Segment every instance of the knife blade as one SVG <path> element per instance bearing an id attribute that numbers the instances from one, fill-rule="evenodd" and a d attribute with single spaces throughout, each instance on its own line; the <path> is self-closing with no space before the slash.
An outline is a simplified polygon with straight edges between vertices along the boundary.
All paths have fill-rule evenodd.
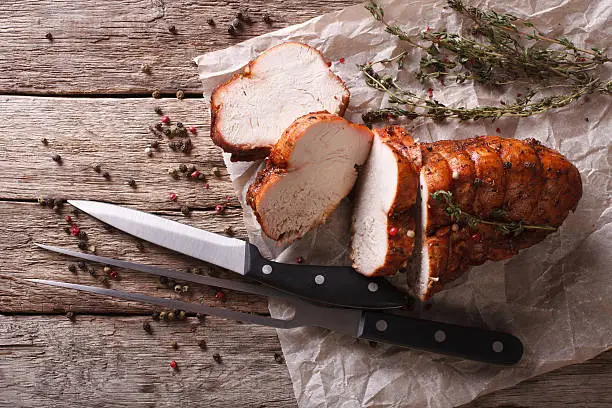
<path id="1" fill-rule="evenodd" d="M 140 211 L 102 202 L 78 200 L 68 200 L 70 204 L 84 212 L 112 226 L 129 234 L 158 245 L 227 269 L 284 292 L 315 302 L 329 305 L 363 309 L 387 309 L 406 307 L 411 300 L 384 278 L 367 278 L 349 267 L 282 264 L 265 259 L 254 245 L 238 239 L 223 236 Z"/>

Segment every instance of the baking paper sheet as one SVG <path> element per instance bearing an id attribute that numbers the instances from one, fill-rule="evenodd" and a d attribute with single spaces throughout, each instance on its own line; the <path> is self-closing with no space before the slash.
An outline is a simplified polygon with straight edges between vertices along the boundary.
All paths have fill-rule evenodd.
<path id="1" fill-rule="evenodd" d="M 543 242 L 523 251 L 514 258 L 473 268 L 462 282 L 436 296 L 431 309 L 422 312 L 422 317 L 512 332 L 525 344 L 525 355 L 519 366 L 499 367 L 424 352 L 381 345 L 375 346 L 315 327 L 278 331 L 299 407 L 451 407 L 466 403 L 481 395 L 515 384 L 530 377 L 567 365 L 584 361 L 610 348 L 612 343 L 612 228 L 610 154 L 610 97 L 595 96 L 554 112 L 527 118 L 472 123 L 417 121 L 404 124 L 414 137 L 424 140 L 458 139 L 499 132 L 504 137 L 535 138 L 565 155 L 581 172 L 585 192 L 576 212 L 570 215 L 562 227 Z M 397 73 L 406 87 L 424 91 L 431 86 L 436 98 L 448 104 L 497 104 L 502 99 L 510 99 L 521 90 L 509 89 L 504 95 L 470 85 L 420 85 L 412 76 L 420 56 L 419 52 L 400 44 L 377 23 L 362 6 L 354 6 L 258 37 L 226 49 L 196 57 L 206 95 L 266 48 L 284 41 L 301 41 L 319 49 L 332 64 L 332 68 L 346 83 L 352 95 L 346 118 L 359 122 L 363 111 L 385 105 L 381 93 L 366 87 L 356 65 L 407 50 L 410 54 L 404 71 Z M 260 163 L 231 163 L 225 160 L 243 207 L 250 240 L 257 245 L 265 256 L 292 263 L 298 255 L 313 264 L 349 264 L 347 247 L 351 205 L 345 201 L 326 223 L 289 248 L 282 247 L 263 237 L 249 207 L 244 204 L 244 194 Z M 567 36 L 581 46 L 609 46 L 612 8 L 604 1 L 568 0 L 514 0 L 502 3 L 482 2 L 477 5 L 529 18 L 542 30 L 549 28 L 552 36 Z M 442 1 L 389 0 L 383 3 L 387 21 L 400 23 L 409 32 L 414 34 L 428 26 L 434 29 L 446 27 L 452 32 L 468 26 Z M 276 317 L 289 312 L 283 303 L 270 302 L 270 311 Z M 401 274 L 393 282 L 404 286 Z"/>

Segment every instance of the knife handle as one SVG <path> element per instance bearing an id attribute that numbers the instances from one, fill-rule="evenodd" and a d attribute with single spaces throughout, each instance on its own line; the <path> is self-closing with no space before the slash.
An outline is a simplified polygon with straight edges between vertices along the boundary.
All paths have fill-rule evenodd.
<path id="1" fill-rule="evenodd" d="M 385 309 L 405 307 L 410 303 L 410 299 L 405 294 L 383 278 L 368 278 L 358 273 L 350 267 L 302 265 L 287 264 L 270 261 L 261 256 L 257 248 L 251 244 L 247 245 L 245 276 L 259 282 L 273 287 L 281 291 L 312 301 L 329 305 L 363 309 Z"/>
<path id="2" fill-rule="evenodd" d="M 477 328 L 418 319 L 374 311 L 364 311 L 362 318 L 362 333 L 359 338 L 411 348 L 419 349 L 488 363 L 504 365 L 512 365 L 519 362 L 523 354 L 523 345 L 518 338 L 509 334 Z"/>

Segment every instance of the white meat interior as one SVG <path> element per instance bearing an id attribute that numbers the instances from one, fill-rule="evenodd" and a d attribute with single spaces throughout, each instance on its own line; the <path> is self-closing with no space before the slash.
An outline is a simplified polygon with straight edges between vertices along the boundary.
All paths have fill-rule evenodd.
<path id="1" fill-rule="evenodd" d="M 274 48 L 257 59 L 252 69 L 251 74 L 231 83 L 224 89 L 221 101 L 223 105 L 218 125 L 225 140 L 232 144 L 272 145 L 279 139 L 282 133 L 295 119 L 308 113 L 325 110 L 337 114 L 341 111 L 343 96 L 349 96 L 340 81 L 332 74 L 320 54 L 313 49 L 301 44 L 288 43 Z"/>
<path id="2" fill-rule="evenodd" d="M 385 264 L 388 248 L 388 214 L 395 199 L 398 185 L 398 168 L 395 155 L 392 149 L 375 136 L 370 156 L 361 171 L 353 217 L 353 241 L 352 246 L 354 265 L 363 274 L 370 275 Z"/>
<path id="3" fill-rule="evenodd" d="M 271 236 L 277 236 L 282 240 L 290 240 L 300 237 L 309 230 L 323 221 L 327 216 L 351 190 L 357 178 L 357 171 L 354 165 L 361 165 L 366 160 L 370 147 L 371 136 L 368 130 L 356 128 L 343 121 L 324 122 L 310 126 L 298 140 L 292 151 L 287 171 L 278 182 L 271 184 L 260 203 L 258 210 L 265 218 L 261 221 L 270 227 Z"/>

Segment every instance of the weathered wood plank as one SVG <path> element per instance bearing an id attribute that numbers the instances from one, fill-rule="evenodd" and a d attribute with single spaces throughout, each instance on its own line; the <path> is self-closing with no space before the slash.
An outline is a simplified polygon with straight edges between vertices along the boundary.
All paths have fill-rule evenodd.
<path id="1" fill-rule="evenodd" d="M 0 93 L 57 94 L 95 94 L 150 93 L 155 89 L 174 94 L 178 89 L 199 94 L 200 85 L 195 68 L 190 62 L 192 58 L 205 52 L 219 49 L 272 30 L 300 22 L 324 13 L 360 3 L 360 0 L 325 0 L 270 2 L 263 0 L 254 1 L 126 0 L 113 1 L 112 5 L 94 0 L 17 0 L 6 3 L 0 11 Z M 254 23 L 235 37 L 230 36 L 226 29 L 241 7 L 248 7 Z M 261 20 L 266 11 L 274 21 L 270 27 Z M 142 73 L 140 68 L 143 63 L 151 67 L 151 74 Z M 218 23 L 213 28 L 206 23 L 211 17 Z M 172 25 L 176 27 L 176 34 L 171 34 L 168 29 Z M 53 34 L 53 42 L 44 38 L 47 33 Z"/>
<path id="2" fill-rule="evenodd" d="M 0 233 L 0 252 L 8 255 L 0 258 L 0 313 L 61 313 L 68 311 L 91 313 L 149 313 L 155 307 L 140 304 L 23 282 L 19 279 L 34 278 L 59 280 L 90 285 L 101 285 L 101 279 L 104 275 L 102 265 L 90 264 L 99 276 L 93 277 L 84 270 L 72 275 L 67 266 L 78 261 L 73 258 L 48 252 L 34 246 L 33 241 L 77 249 L 78 239 L 63 231 L 66 226 L 65 215 L 71 215 L 75 224 L 88 234 L 88 244 L 96 246 L 96 254 L 182 270 L 192 267 L 199 267 L 204 274 L 215 274 L 232 279 L 241 279 L 234 274 L 144 242 L 144 251 L 139 251 L 136 239 L 119 231 L 108 232 L 101 223 L 84 214 L 75 216 L 67 204 L 60 214 L 34 203 L 0 202 L 0 223 L 3 227 Z M 226 293 L 226 304 L 215 298 L 216 289 L 207 286 L 191 284 L 187 293 L 179 296 L 159 282 L 158 278 L 142 273 L 118 270 L 121 279 L 109 281 L 112 288 L 158 296 L 181 298 L 185 300 L 267 314 L 267 302 L 263 298 L 230 291 Z M 221 216 L 212 211 L 195 211 L 188 217 L 168 211 L 166 217 L 194 226 L 222 234 L 225 228 L 231 226 L 237 238 L 246 238 L 240 210 L 229 209 Z"/>
<path id="3" fill-rule="evenodd" d="M 209 139 L 209 104 L 203 99 L 176 100 L 170 99 L 59 98 L 0 96 L 0 109 L 3 118 L 4 132 L 10 134 L 0 146 L 0 199 L 32 200 L 39 196 L 48 196 L 105 200 L 117 203 L 130 203 L 149 210 L 177 210 L 184 204 L 198 208 L 212 208 L 217 204 L 238 206 L 218 148 Z M 160 106 L 173 122 L 180 121 L 187 126 L 197 126 L 198 133 L 192 139 L 194 147 L 189 155 L 172 151 L 168 146 L 168 138 L 159 139 L 147 129 L 161 119 L 154 111 L 155 106 Z M 194 164 L 208 179 L 209 189 L 205 189 L 205 183 L 185 179 L 175 180 L 168 175 L 167 168 L 176 167 L 181 163 Z M 147 144 L 154 140 L 160 140 L 160 149 L 149 158 L 144 151 Z M 111 179 L 107 180 L 91 168 L 94 163 L 102 163 L 102 172 L 109 171 Z M 57 153 L 62 157 L 62 165 L 57 164 L 50 158 Z M 169 191 L 178 194 L 177 202 L 170 202 Z M 135 189 L 126 184 L 133 177 L 138 185 Z M 219 178 L 211 174 L 215 166 L 222 172 Z M 48 138 L 48 147 L 41 143 L 41 138 Z"/>
<path id="4" fill-rule="evenodd" d="M 150 320 L 140 317 L 122 317 L 78 315 L 74 323 L 61 316 L 0 316 L 0 406 L 14 406 L 18 400 L 21 407 L 92 406 L 201 406 L 286 407 L 295 406 L 290 380 L 285 366 L 275 363 L 273 355 L 281 349 L 273 329 L 230 322 L 209 317 L 202 326 L 195 318 L 176 323 L 152 322 L 153 335 L 147 335 L 142 328 L 142 323 Z M 609 379 L 612 374 L 612 350 L 586 363 L 562 368 L 478 399 L 462 408 L 516 407 L 547 408 L 561 406 L 609 407 L 612 403 L 612 396 L 609 392 Z M 207 342 L 208 350 L 203 351 L 196 345 L 201 338 Z M 217 365 L 211 357 L 217 351 L 222 357 L 222 364 Z M 175 373 L 168 365 L 174 359 L 181 370 Z M 175 351 L 171 346 L 171 341 L 177 341 L 179 348 Z"/>
<path id="5" fill-rule="evenodd" d="M 281 351 L 274 329 L 230 322 L 208 317 L 203 325 L 195 317 L 186 322 L 151 322 L 153 333 L 148 335 L 142 328 L 143 322 L 151 320 L 140 317 L 118 317 L 78 315 L 74 323 L 60 316 L 0 316 L 0 407 L 115 407 L 132 406 L 181 407 L 186 406 L 236 407 L 288 407 L 295 406 L 291 382 L 285 365 L 276 363 L 273 354 Z M 202 350 L 198 345 L 199 340 L 206 340 L 208 350 Z M 214 353 L 220 353 L 223 363 L 217 364 L 213 358 Z M 175 372 L 169 365 L 172 360 L 177 362 L 179 370 Z M 170 345 L 174 340 L 180 346 L 176 350 Z"/>

